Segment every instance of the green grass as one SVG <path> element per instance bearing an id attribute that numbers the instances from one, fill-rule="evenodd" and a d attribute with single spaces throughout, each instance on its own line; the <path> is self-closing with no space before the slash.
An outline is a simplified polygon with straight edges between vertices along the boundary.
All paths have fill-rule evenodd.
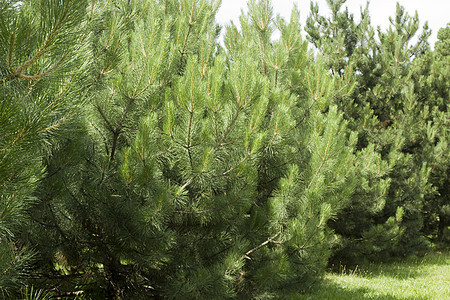
<path id="1" fill-rule="evenodd" d="M 364 266 L 360 266 L 353 270 L 343 270 L 338 273 L 328 273 L 325 277 L 324 282 L 309 293 L 299 296 L 298 299 L 372 299 L 380 300 L 397 299 L 409 299 L 407 300 L 423 299 L 450 300 L 450 253 L 437 253 L 431 253 L 421 258 L 414 257 L 405 260 L 381 264 L 371 264 Z"/>

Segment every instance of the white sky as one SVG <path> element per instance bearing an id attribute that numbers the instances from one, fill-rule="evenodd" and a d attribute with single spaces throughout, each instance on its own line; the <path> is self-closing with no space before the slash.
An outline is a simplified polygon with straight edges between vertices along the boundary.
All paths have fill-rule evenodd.
<path id="1" fill-rule="evenodd" d="M 389 24 L 388 16 L 395 17 L 396 5 L 398 1 L 409 15 L 414 16 L 416 9 L 418 13 L 420 24 L 419 33 L 425 21 L 428 21 L 429 28 L 433 31 L 429 41 L 432 48 L 437 38 L 437 33 L 439 29 L 446 26 L 450 21 L 450 0 L 372 0 L 369 5 L 369 9 L 372 26 L 380 25 L 383 28 L 387 28 Z M 242 8 L 247 13 L 247 0 L 222 0 L 222 4 L 219 10 L 216 18 L 217 22 L 223 25 L 229 24 L 231 20 L 238 26 Z M 310 8 L 310 0 L 272 0 L 272 4 L 274 11 L 274 15 L 279 14 L 289 20 L 290 15 L 294 2 L 300 10 L 300 20 L 304 27 Z M 344 6 L 348 7 L 350 13 L 353 13 L 355 20 L 359 21 L 360 12 L 360 8 L 365 6 L 367 0 L 347 0 Z M 314 2 L 319 4 L 319 15 L 328 14 L 330 11 L 325 0 L 314 0 Z"/>

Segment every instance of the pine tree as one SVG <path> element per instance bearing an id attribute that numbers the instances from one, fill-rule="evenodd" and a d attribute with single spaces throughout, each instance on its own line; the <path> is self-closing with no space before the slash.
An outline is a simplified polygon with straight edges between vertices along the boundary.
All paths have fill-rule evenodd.
<path id="1" fill-rule="evenodd" d="M 415 92 L 418 98 L 425 100 L 429 111 L 428 123 L 422 135 L 427 137 L 426 139 L 422 137 L 415 137 L 415 152 L 419 155 L 421 160 L 426 161 L 431 169 L 429 181 L 436 189 L 436 192 L 425 199 L 423 211 L 424 225 L 423 234 L 431 238 L 432 242 L 442 243 L 443 246 L 448 245 L 450 238 L 448 227 L 450 223 L 448 206 L 449 200 L 448 181 L 449 163 L 448 144 L 449 140 L 448 135 L 448 126 L 449 118 L 448 111 L 449 87 L 449 54 L 447 45 L 449 40 L 450 27 L 448 26 L 438 31 L 438 40 L 435 45 L 435 50 L 422 57 L 417 64 L 414 70 L 413 76 L 415 84 Z M 419 147 L 418 141 L 421 142 Z"/>
<path id="2" fill-rule="evenodd" d="M 53 292 L 54 296 L 119 299 L 176 298 L 290 298 L 311 286 L 324 272 L 333 249 L 340 249 L 335 258 L 352 249 L 370 258 L 393 254 L 389 248 L 397 242 L 396 253 L 402 253 L 418 239 L 409 239 L 422 230 L 422 219 L 445 215 L 435 210 L 425 213 L 426 203 L 439 200 L 447 179 L 437 174 L 446 168 L 446 130 L 445 79 L 435 81 L 433 70 L 445 69 L 445 60 L 426 49 L 426 32 L 417 47 L 407 48 L 407 43 L 416 28 L 399 8 L 395 29 L 377 33 L 381 42 L 377 43 L 366 12 L 361 24 L 354 24 L 351 15 L 339 12 L 344 1 L 329 1 L 333 12 L 331 21 L 320 17 L 315 6 L 307 28 L 311 39 L 323 52 L 314 56 L 301 36 L 298 10 L 294 7 L 289 21 L 273 14 L 270 1 L 249 1 L 249 12 L 240 17 L 240 31 L 233 23 L 224 29 L 224 49 L 217 41 L 221 28 L 213 21 L 221 1 L 193 0 L 101 1 L 45 0 L 13 2 L 2 4 L 0 73 L 1 111 L 0 141 L 1 253 L 0 260 L 2 292 L 6 295 L 30 295 L 36 288 Z M 422 98 L 435 88 L 439 88 L 423 104 Z M 272 36 L 277 29 L 282 35 L 277 41 Z M 399 41 L 393 48 L 389 40 Z M 391 91 L 385 89 L 394 81 Z"/>
<path id="3" fill-rule="evenodd" d="M 356 24 L 346 10 L 339 10 L 346 1 L 328 1 L 333 14 L 330 19 L 319 16 L 317 6 L 312 6 L 312 13 L 308 20 L 307 31 L 311 40 L 325 55 L 330 69 L 335 77 L 349 76 L 349 72 L 354 73 L 357 81 L 354 92 L 350 97 L 339 99 L 338 105 L 343 109 L 352 129 L 358 132 L 358 148 L 373 147 L 380 155 L 379 171 L 366 177 L 370 186 L 363 185 L 363 193 L 352 201 L 351 209 L 345 210 L 331 226 L 344 237 L 342 248 L 336 255 L 336 260 L 355 262 L 355 256 L 374 259 L 394 255 L 403 255 L 424 249 L 427 243 L 422 234 L 424 209 L 424 203 L 436 197 L 435 190 L 430 181 L 430 165 L 442 161 L 441 150 L 446 147 L 445 133 L 438 138 L 436 134 L 445 122 L 445 113 L 441 112 L 432 99 L 433 92 L 420 88 L 420 84 L 429 64 L 423 59 L 429 51 L 426 40 L 430 33 L 426 25 L 416 44 L 409 44 L 418 29 L 418 19 L 417 14 L 413 17 L 408 16 L 402 7 L 398 5 L 395 19 L 390 19 L 391 25 L 386 32 L 377 31 L 378 43 L 375 31 L 371 26 L 367 8 L 362 13 L 360 23 Z M 378 197 L 366 188 L 378 190 L 384 197 Z M 377 172 L 382 181 L 373 181 Z M 387 190 L 386 180 L 390 180 L 390 186 Z"/>
<path id="4" fill-rule="evenodd" d="M 260 62 L 259 71 L 271 80 L 274 94 L 274 104 L 289 103 L 279 97 L 291 94 L 294 103 L 282 110 L 283 116 L 277 115 L 276 110 L 271 114 L 277 116 L 277 123 L 282 121 L 292 123 L 282 148 L 271 147 L 263 152 L 260 170 L 264 172 L 263 178 L 273 178 L 259 187 L 267 195 L 272 189 L 273 197 L 268 198 L 271 215 L 269 228 L 273 228 L 273 237 L 265 241 L 265 244 L 274 243 L 282 246 L 262 248 L 257 254 L 258 261 L 249 264 L 250 270 L 245 273 L 260 280 L 253 284 L 253 288 L 262 290 L 256 295 L 287 295 L 300 287 L 298 282 L 304 282 L 302 289 L 307 287 L 309 281 L 322 273 L 326 264 L 330 245 L 335 238 L 326 226 L 327 220 L 340 208 L 346 204 L 353 187 L 353 153 L 352 142 L 355 137 L 349 138 L 346 127 L 335 107 L 330 107 L 331 93 L 333 82 L 320 60 L 314 63 L 310 54 L 306 52 L 306 44 L 299 36 L 298 11 L 294 9 L 289 25 L 279 17 L 275 23 L 281 34 L 281 40 L 270 43 L 270 5 L 263 1 L 258 3 L 250 2 L 249 18 L 241 17 L 242 36 L 237 35 L 234 27 L 228 28 L 225 43 L 230 53 L 236 52 L 239 44 L 259 50 L 254 60 Z M 267 184 L 274 182 L 277 175 L 274 170 L 286 170 L 277 185 Z M 265 200 L 263 197 L 255 206 L 255 213 L 261 214 Z M 274 263 L 257 264 L 260 260 Z M 278 152 L 282 160 L 274 156 Z M 269 278 L 267 274 L 278 274 Z"/>
<path id="5" fill-rule="evenodd" d="M 87 1 L 63 1 L 43 0 L 39 1 L 3 1 L 0 5 L 0 61 L 0 204 L 2 212 L 0 218 L 0 244 L 1 249 L 0 270 L 0 293 L 7 298 L 15 297 L 19 288 L 26 284 L 35 265 L 40 263 L 41 255 L 32 249 L 29 238 L 30 225 L 36 215 L 27 213 L 28 209 L 37 202 L 35 191 L 43 179 L 56 175 L 44 167 L 43 160 L 54 148 L 55 142 L 76 116 L 84 98 L 85 88 L 92 80 L 89 75 L 92 61 L 88 59 L 88 44 L 94 20 L 94 7 L 87 15 Z M 25 295 L 30 290 L 26 288 Z"/>
<path id="6" fill-rule="evenodd" d="M 94 25 L 88 58 L 96 61 L 91 72 L 88 99 L 67 132 L 62 133 L 45 160 L 48 175 L 41 181 L 36 196 L 39 200 L 30 211 L 33 218 L 33 229 L 29 237 L 41 257 L 39 275 L 48 278 L 59 293 L 72 293 L 78 289 L 91 297 L 128 298 L 166 297 L 171 298 L 264 297 L 286 295 L 305 289 L 323 273 L 334 237 L 326 222 L 346 205 L 355 185 L 355 134 L 351 133 L 336 106 L 331 103 L 333 86 L 339 86 L 341 94 L 349 93 L 353 86 L 352 80 L 333 80 L 321 60 L 314 61 L 300 35 L 299 14 L 295 8 L 289 23 L 278 16 L 274 22 L 269 1 L 249 1 L 249 14 L 241 17 L 241 32 L 234 25 L 227 27 L 225 35 L 226 51 L 217 44 L 218 28 L 213 19 L 220 2 L 184 0 L 121 3 L 105 6 L 99 21 Z M 279 41 L 271 41 L 274 25 L 283 33 Z"/>

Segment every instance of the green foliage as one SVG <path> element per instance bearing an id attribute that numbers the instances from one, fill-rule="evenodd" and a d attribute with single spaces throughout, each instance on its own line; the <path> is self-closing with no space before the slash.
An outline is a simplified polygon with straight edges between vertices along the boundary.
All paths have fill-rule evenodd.
<path id="1" fill-rule="evenodd" d="M 76 296 L 113 299 L 180 298 L 291 298 L 322 277 L 331 255 L 353 261 L 361 255 L 370 258 L 409 253 L 423 241 L 417 234 L 443 232 L 441 218 L 438 223 L 430 221 L 446 215 L 447 209 L 436 210 L 433 203 L 440 203 L 448 178 L 438 175 L 448 168 L 445 90 L 448 81 L 437 72 L 445 69 L 445 48 L 438 46 L 435 53 L 426 48 L 427 32 L 415 47 L 406 47 L 416 24 L 399 9 L 394 29 L 378 33 L 381 42 L 376 41 L 365 10 L 361 24 L 354 24 L 351 14 L 339 12 L 345 1 L 329 1 L 334 16 L 329 20 L 319 16 L 315 5 L 306 29 L 321 53 L 314 57 L 300 33 L 299 11 L 294 7 L 289 21 L 274 15 L 270 1 L 249 1 L 249 13 L 240 17 L 241 31 L 233 23 L 224 30 L 224 49 L 216 42 L 221 29 L 213 20 L 221 1 L 192 0 L 150 1 L 61 1 L 43 0 L 1 4 L 0 35 L 0 103 L 0 289 L 4 296 L 46 298 L 50 289 L 54 297 Z M 277 29 L 282 33 L 277 41 L 272 36 Z"/>
<path id="2" fill-rule="evenodd" d="M 81 83 L 86 79 L 84 74 L 90 62 L 85 60 L 86 48 L 86 30 L 89 26 L 85 15 L 86 1 L 23 1 L 15 4 L 3 1 L 0 7 L 0 123 L 0 241 L 1 252 L 0 267 L 0 294 L 9 295 L 22 283 L 19 277 L 27 273 L 32 251 L 27 250 L 25 233 L 29 230 L 29 220 L 24 213 L 26 206 L 34 200 L 33 191 L 46 170 L 41 163 L 42 154 L 49 150 L 55 132 L 67 121 L 82 97 Z"/>
<path id="3" fill-rule="evenodd" d="M 375 259 L 395 255 L 403 255 L 424 249 L 428 243 L 423 236 L 436 237 L 436 222 L 438 212 L 430 207 L 438 207 L 446 193 L 440 195 L 436 192 L 447 179 L 448 158 L 441 156 L 448 143 L 445 123 L 448 122 L 446 103 L 441 101 L 448 92 L 448 80 L 435 80 L 432 69 L 434 53 L 430 51 L 426 40 L 429 35 L 427 24 L 415 44 L 410 44 L 418 29 L 418 16 L 410 17 L 398 4 L 395 18 L 390 18 L 391 25 L 385 33 L 378 29 L 377 34 L 371 26 L 367 8 L 362 13 L 360 22 L 356 23 L 348 12 L 340 10 L 341 1 L 329 1 L 332 12 L 330 19 L 319 16 L 317 6 L 312 6 L 312 13 L 308 19 L 306 31 L 314 45 L 321 50 L 334 77 L 354 77 L 357 82 L 352 93 L 336 99 L 338 106 L 342 109 L 351 129 L 358 132 L 358 148 L 362 150 L 372 148 L 380 154 L 373 157 L 373 172 L 360 174 L 361 182 L 349 208 L 343 211 L 331 225 L 344 239 L 334 259 L 352 263 L 359 258 Z M 429 87 L 426 82 L 436 84 L 437 88 Z"/>
<path id="4" fill-rule="evenodd" d="M 51 293 L 43 291 L 44 290 L 35 290 L 34 287 L 26 287 L 23 293 L 21 294 L 23 295 L 21 299 L 26 300 L 48 300 L 52 298 L 52 297 Z"/>
<path id="5" fill-rule="evenodd" d="M 144 292 L 171 298 L 216 296 L 251 297 L 293 292 L 299 289 L 298 282 L 305 288 L 323 272 L 334 236 L 325 224 L 345 204 L 354 187 L 353 159 L 356 136 L 349 132 L 336 106 L 329 106 L 334 81 L 320 62 L 314 62 L 299 34 L 298 10 L 294 9 L 290 24 L 278 17 L 276 24 L 282 32 L 281 40 L 273 43 L 270 39 L 272 29 L 271 10 L 267 2 L 250 2 L 250 15 L 241 17 L 242 33 L 231 27 L 226 32 L 226 43 L 230 54 L 223 53 L 215 44 L 217 32 L 212 19 L 218 5 L 186 0 L 179 7 L 149 3 L 148 7 L 134 9 L 119 23 L 106 25 L 95 39 L 93 54 L 112 45 L 113 56 L 104 55 L 102 78 L 94 77 L 88 104 L 73 121 L 70 135 L 62 135 L 45 162 L 49 174 L 40 185 L 37 196 L 40 200 L 31 209 L 35 223 L 30 237 L 45 262 L 40 268 L 45 273 L 57 271 L 68 277 L 78 274 L 89 280 L 72 282 L 72 289 L 80 286 L 91 294 L 90 287 L 98 286 L 111 298 L 131 297 Z M 122 15 L 121 10 L 113 8 L 105 14 Z"/>

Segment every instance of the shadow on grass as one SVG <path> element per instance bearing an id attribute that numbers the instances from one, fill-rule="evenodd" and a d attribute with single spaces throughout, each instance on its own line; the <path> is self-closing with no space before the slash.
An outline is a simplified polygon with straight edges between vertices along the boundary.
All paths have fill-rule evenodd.
<path id="1" fill-rule="evenodd" d="M 450 261 L 450 253 L 435 252 L 426 255 L 423 257 L 412 257 L 405 259 L 397 259 L 382 263 L 372 263 L 359 267 L 355 270 L 351 270 L 339 272 L 343 274 L 355 274 L 361 277 L 368 278 L 381 277 L 381 276 L 399 279 L 409 279 L 427 276 L 428 272 L 434 268 L 448 266 Z"/>
<path id="2" fill-rule="evenodd" d="M 338 300 L 361 299 L 386 300 L 396 300 L 400 299 L 405 300 L 417 300 L 417 298 L 411 297 L 404 297 L 398 298 L 394 296 L 385 294 L 383 295 L 375 295 L 380 291 L 365 287 L 346 287 L 336 283 L 328 279 L 324 279 L 322 283 L 319 284 L 311 290 L 305 294 L 302 294 L 294 299 L 301 300 L 306 300 L 327 299 Z"/>
<path id="3" fill-rule="evenodd" d="M 435 252 L 422 257 L 413 257 L 402 260 L 398 259 L 383 263 L 371 263 L 363 265 L 352 270 L 341 267 L 338 272 L 328 273 L 323 280 L 304 294 L 300 295 L 294 299 L 364 299 L 387 300 L 400 299 L 404 300 L 427 299 L 444 299 L 446 294 L 439 283 L 440 282 L 445 286 L 446 279 L 442 283 L 443 278 L 449 278 L 450 270 L 450 252 Z"/>

